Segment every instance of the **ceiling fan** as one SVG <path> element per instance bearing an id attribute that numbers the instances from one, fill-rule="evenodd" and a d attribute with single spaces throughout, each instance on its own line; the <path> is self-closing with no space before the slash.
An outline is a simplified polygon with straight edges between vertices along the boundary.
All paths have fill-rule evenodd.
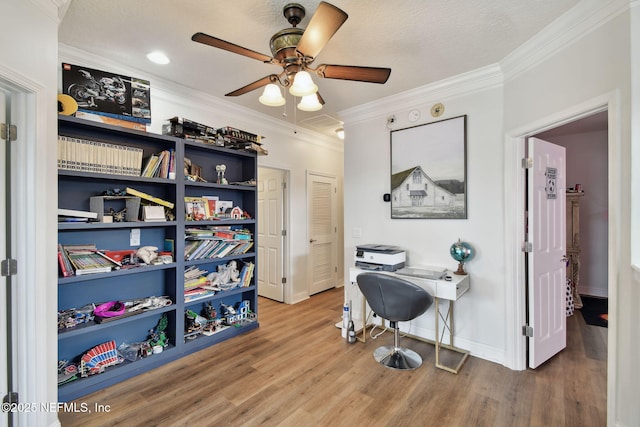
<path id="1" fill-rule="evenodd" d="M 308 82 L 310 89 L 298 90 L 299 82 L 305 78 L 309 80 L 308 71 L 322 78 L 367 82 L 383 84 L 388 80 L 391 70 L 387 68 L 323 64 L 312 69 L 311 64 L 326 44 L 348 18 L 347 14 L 336 6 L 321 1 L 306 29 L 296 27 L 305 16 L 305 8 L 296 2 L 284 5 L 283 14 L 292 27 L 281 30 L 271 37 L 270 46 L 272 57 L 237 45 L 200 32 L 194 34 L 191 40 L 267 63 L 281 66 L 284 70 L 279 74 L 271 74 L 229 93 L 224 96 L 238 96 L 268 85 L 278 84 L 289 89 L 294 96 L 316 95 L 319 108 L 324 102 L 313 82 Z M 265 104 L 267 105 L 283 105 L 285 100 L 280 93 L 281 103 Z"/>

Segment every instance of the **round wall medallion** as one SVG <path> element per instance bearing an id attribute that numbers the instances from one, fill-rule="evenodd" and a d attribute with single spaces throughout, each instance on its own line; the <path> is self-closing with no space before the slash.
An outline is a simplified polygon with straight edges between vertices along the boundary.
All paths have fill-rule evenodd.
<path id="1" fill-rule="evenodd" d="M 445 108 L 443 104 L 442 103 L 438 103 L 434 105 L 433 105 L 431 109 L 431 114 L 433 117 L 437 117 L 441 116 L 444 112 Z"/>
<path id="2" fill-rule="evenodd" d="M 413 110 L 409 112 L 408 119 L 410 122 L 414 122 L 418 120 L 420 117 L 420 111 L 418 110 Z"/>

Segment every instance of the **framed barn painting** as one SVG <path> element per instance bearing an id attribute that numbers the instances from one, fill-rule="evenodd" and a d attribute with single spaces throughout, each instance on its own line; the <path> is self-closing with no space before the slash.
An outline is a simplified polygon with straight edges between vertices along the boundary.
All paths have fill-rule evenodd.
<path id="1" fill-rule="evenodd" d="M 422 125 L 391 131 L 391 218 L 398 219 L 467 219 L 466 190 L 467 186 L 466 165 L 466 115 Z"/>

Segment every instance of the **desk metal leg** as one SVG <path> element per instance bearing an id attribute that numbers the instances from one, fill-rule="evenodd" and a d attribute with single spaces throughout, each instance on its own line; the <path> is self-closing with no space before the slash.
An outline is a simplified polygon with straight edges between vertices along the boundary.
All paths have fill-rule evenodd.
<path id="1" fill-rule="evenodd" d="M 435 341 L 407 334 L 405 336 L 425 342 L 431 342 L 435 345 L 436 359 L 435 366 L 446 371 L 457 374 L 469 356 L 469 351 L 458 348 L 454 346 L 454 318 L 453 314 L 454 308 L 454 301 L 449 301 L 447 312 L 444 317 L 440 311 L 439 298 L 434 298 L 435 302 Z M 440 349 L 443 348 L 461 354 L 462 358 L 455 367 L 446 366 L 440 363 Z M 356 335 L 357 340 L 361 342 L 366 342 L 367 318 L 366 306 L 368 305 L 363 297 L 362 308 L 363 325 L 361 333 Z M 441 342 L 447 329 L 449 332 L 449 344 Z M 440 318 L 443 322 L 442 335 L 440 332 Z"/>
<path id="2" fill-rule="evenodd" d="M 435 298 L 435 339 L 436 361 L 436 367 L 452 373 L 457 374 L 469 356 L 469 352 L 466 350 L 460 349 L 454 346 L 454 317 L 453 315 L 454 301 L 449 301 L 449 305 L 447 311 L 446 316 L 443 317 L 440 311 L 439 302 L 439 298 Z M 440 348 L 444 348 L 458 353 L 463 355 L 461 359 L 455 367 L 446 366 L 440 363 Z M 449 330 L 449 344 L 443 344 L 442 339 L 446 330 Z M 440 332 L 439 321 L 441 317 L 444 325 L 441 336 Z"/>

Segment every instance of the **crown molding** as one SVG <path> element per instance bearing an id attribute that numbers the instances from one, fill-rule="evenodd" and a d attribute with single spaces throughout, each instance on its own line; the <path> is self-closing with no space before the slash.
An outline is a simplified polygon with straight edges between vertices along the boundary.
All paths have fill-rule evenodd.
<path id="1" fill-rule="evenodd" d="M 338 112 L 340 119 L 351 124 L 388 115 L 390 111 L 398 111 L 407 110 L 426 102 L 446 99 L 469 94 L 501 86 L 503 82 L 502 70 L 497 63 L 461 74 L 423 86 L 393 95 L 365 104 Z"/>
<path id="2" fill-rule="evenodd" d="M 605 24 L 622 13 L 628 10 L 630 6 L 630 0 L 583 0 L 571 9 L 550 24 L 500 61 L 500 65 L 504 73 L 505 82 L 511 80 L 541 63 L 554 54 Z"/>
<path id="3" fill-rule="evenodd" d="M 290 138 L 293 134 L 296 139 L 304 143 L 317 145 L 328 149 L 343 152 L 343 142 L 336 137 L 331 137 L 272 117 L 203 92 L 179 84 L 155 75 L 108 60 L 100 56 L 59 42 L 59 60 L 62 61 L 85 66 L 143 78 L 151 81 L 152 97 L 178 105 L 184 106 L 192 109 L 196 108 L 219 115 L 222 110 L 225 116 L 231 116 L 237 121 L 243 121 L 239 124 L 228 123 L 227 125 L 240 128 L 250 126 L 255 129 L 255 133 L 263 134 L 267 133 L 274 138 Z M 178 110 L 175 115 L 180 115 Z"/>

